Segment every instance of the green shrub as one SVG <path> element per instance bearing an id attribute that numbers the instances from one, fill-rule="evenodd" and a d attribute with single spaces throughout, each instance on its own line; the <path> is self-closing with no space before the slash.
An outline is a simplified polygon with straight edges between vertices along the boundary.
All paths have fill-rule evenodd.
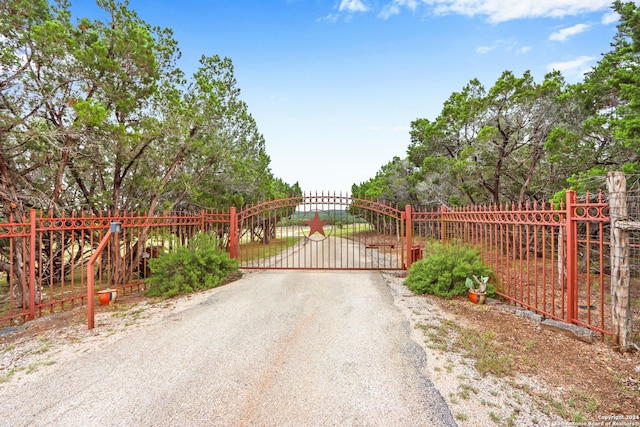
<path id="1" fill-rule="evenodd" d="M 412 264 L 408 272 L 408 276 L 405 283 L 415 294 L 432 294 L 439 297 L 450 298 L 457 295 L 461 295 L 467 293 L 466 278 L 473 276 L 490 276 L 491 272 L 483 263 L 477 251 L 471 247 L 459 244 L 444 245 L 440 244 L 429 244 L 426 249 L 426 254 L 424 258 Z M 487 288 L 487 295 L 495 296 L 495 285 L 490 282 Z"/>
<path id="2" fill-rule="evenodd" d="M 154 296 L 171 297 L 176 295 L 215 287 L 223 283 L 230 273 L 238 272 L 238 264 L 236 260 L 230 259 L 228 254 L 220 249 L 214 236 L 205 234 L 200 234 L 193 237 L 186 246 L 180 246 L 175 252 L 162 254 L 157 258 L 149 260 L 149 265 L 152 275 L 144 281 L 149 285 L 147 295 Z"/>

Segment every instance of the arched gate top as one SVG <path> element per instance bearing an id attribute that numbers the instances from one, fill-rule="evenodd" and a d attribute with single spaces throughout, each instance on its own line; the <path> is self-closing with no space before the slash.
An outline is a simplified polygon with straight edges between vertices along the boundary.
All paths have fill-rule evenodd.
<path id="1" fill-rule="evenodd" d="M 391 205 L 372 200 L 352 197 L 348 195 L 338 194 L 307 194 L 309 195 L 294 196 L 267 201 L 251 206 L 245 208 L 239 211 L 238 218 L 240 221 L 258 214 L 268 211 L 283 208 L 289 208 L 307 205 L 312 205 L 321 206 L 317 209 L 322 211 L 322 206 L 333 206 L 352 207 L 371 211 L 387 215 L 395 219 L 402 219 L 402 211 Z"/>

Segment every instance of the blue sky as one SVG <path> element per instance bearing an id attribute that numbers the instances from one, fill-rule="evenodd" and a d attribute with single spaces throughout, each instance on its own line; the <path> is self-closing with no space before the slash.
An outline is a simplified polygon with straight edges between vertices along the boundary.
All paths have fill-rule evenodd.
<path id="1" fill-rule="evenodd" d="M 183 0 L 130 0 L 130 6 L 149 24 L 172 28 L 182 54 L 179 65 L 188 75 L 196 71 L 200 55 L 217 55 L 231 57 L 241 95 L 265 139 L 273 174 L 291 183 L 298 181 L 305 191 L 349 192 L 352 184 L 371 179 L 381 167 L 395 156 L 405 157 L 409 141 L 410 122 L 419 118 L 433 119 L 439 115 L 444 101 L 473 78 L 477 78 L 489 89 L 504 70 L 510 70 L 519 75 L 529 69 L 538 82 L 552 69 L 560 69 L 568 82 L 575 82 L 608 51 L 616 31 L 617 18 L 610 8 L 609 0 Z M 90 0 L 71 0 L 74 16 L 107 19 Z"/>

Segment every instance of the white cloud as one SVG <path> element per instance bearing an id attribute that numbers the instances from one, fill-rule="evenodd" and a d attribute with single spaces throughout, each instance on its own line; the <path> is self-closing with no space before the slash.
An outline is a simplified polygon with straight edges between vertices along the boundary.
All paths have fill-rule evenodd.
<path id="1" fill-rule="evenodd" d="M 378 16 L 386 20 L 395 15 L 401 14 L 401 10 L 399 6 L 395 4 L 390 4 L 385 6 Z"/>
<path id="2" fill-rule="evenodd" d="M 332 22 L 337 22 L 339 15 L 337 14 L 330 14 L 326 16 L 316 19 L 316 22 L 321 22 L 325 21 Z"/>
<path id="3" fill-rule="evenodd" d="M 476 53 L 482 55 L 486 54 L 490 52 L 496 48 L 496 46 L 480 46 L 476 48 Z"/>
<path id="4" fill-rule="evenodd" d="M 557 62 L 551 63 L 546 67 L 550 71 L 558 70 L 569 80 L 580 79 L 584 76 L 584 74 L 591 70 L 593 62 L 597 60 L 597 58 L 592 56 L 581 56 L 574 59 L 562 62 Z"/>
<path id="5" fill-rule="evenodd" d="M 486 16 L 491 23 L 498 23 L 518 19 L 549 17 L 558 18 L 609 9 L 612 0 L 482 0 L 419 0 L 424 5 L 430 7 L 435 14 L 459 14 L 469 16 Z M 393 12 L 400 13 L 400 8 L 415 4 L 416 0 L 392 0 L 387 7 L 393 8 Z"/>
<path id="6" fill-rule="evenodd" d="M 405 7 L 413 12 L 417 8 L 419 3 L 418 0 L 392 0 L 392 2 L 384 7 L 378 16 L 384 19 L 388 19 L 392 16 L 397 15 L 401 13 L 403 7 Z"/>
<path id="7" fill-rule="evenodd" d="M 566 41 L 569 37 L 574 36 L 581 33 L 585 31 L 590 27 L 586 24 L 578 24 L 571 27 L 564 28 L 558 31 L 553 33 L 549 36 L 549 40 L 556 41 Z"/>
<path id="8" fill-rule="evenodd" d="M 611 0 L 474 0 L 381 0 L 376 4 L 383 3 L 378 16 L 384 20 L 401 13 L 406 9 L 414 12 L 421 6 L 426 8 L 428 12 L 443 15 L 458 14 L 468 16 L 484 16 L 491 24 L 520 19 L 541 18 L 559 18 L 606 10 L 610 10 Z M 341 12 L 351 13 L 372 11 L 366 0 L 340 0 L 339 5 L 335 7 Z M 602 18 L 602 23 L 611 23 L 613 18 L 611 11 Z"/>
<path id="9" fill-rule="evenodd" d="M 605 14 L 604 14 L 601 20 L 602 25 L 607 25 L 618 22 L 620 18 L 619 14 L 615 11 L 611 11 Z"/>
<path id="10" fill-rule="evenodd" d="M 521 47 L 516 49 L 516 53 L 519 54 L 525 54 L 531 51 L 532 49 L 532 47 L 530 46 L 523 46 Z"/>
<path id="11" fill-rule="evenodd" d="M 338 10 L 341 12 L 366 12 L 370 9 L 360 0 L 341 0 Z"/>
<path id="12" fill-rule="evenodd" d="M 333 7 L 339 11 L 336 13 L 331 13 L 323 17 L 317 18 L 315 22 L 330 22 L 334 23 L 343 18 L 345 22 L 350 21 L 353 13 L 360 12 L 362 13 L 370 11 L 370 8 L 361 0 L 340 0 L 340 3 Z"/>

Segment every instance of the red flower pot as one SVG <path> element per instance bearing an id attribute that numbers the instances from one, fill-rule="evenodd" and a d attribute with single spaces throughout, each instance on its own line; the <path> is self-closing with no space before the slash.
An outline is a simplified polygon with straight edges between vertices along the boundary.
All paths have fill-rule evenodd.
<path id="1" fill-rule="evenodd" d="M 468 291 L 469 299 L 469 300 L 475 304 L 484 304 L 486 299 L 486 294 L 484 293 L 472 292 L 474 291 L 470 290 Z"/>
<path id="2" fill-rule="evenodd" d="M 111 298 L 111 291 L 100 291 L 98 292 L 99 302 L 101 306 L 104 306 L 109 305 Z"/>

